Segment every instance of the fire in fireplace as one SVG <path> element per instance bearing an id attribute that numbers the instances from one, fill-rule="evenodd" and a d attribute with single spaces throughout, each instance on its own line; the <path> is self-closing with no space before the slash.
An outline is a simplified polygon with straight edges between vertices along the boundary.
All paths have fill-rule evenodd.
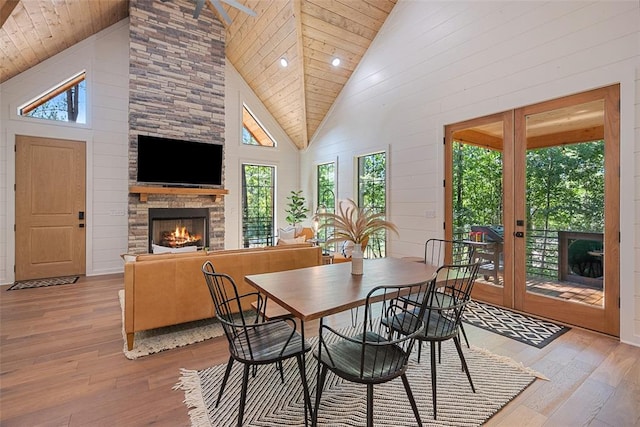
<path id="1" fill-rule="evenodd" d="M 173 231 L 163 230 L 161 232 L 161 238 L 159 243 L 160 245 L 174 248 L 178 248 L 186 246 L 202 246 L 202 235 L 192 232 L 190 233 L 188 227 L 177 225 Z"/>
<path id="2" fill-rule="evenodd" d="M 149 250 L 153 253 L 153 245 L 163 246 L 170 248 L 182 248 L 188 246 L 195 246 L 199 248 L 208 246 L 208 233 L 209 211 L 205 208 L 153 208 L 149 210 Z"/>

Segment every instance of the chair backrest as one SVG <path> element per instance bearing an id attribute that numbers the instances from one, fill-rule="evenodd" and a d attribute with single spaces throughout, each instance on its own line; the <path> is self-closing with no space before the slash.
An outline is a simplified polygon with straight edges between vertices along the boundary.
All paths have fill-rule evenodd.
<path id="1" fill-rule="evenodd" d="M 410 295 L 426 295 L 434 282 L 430 281 L 413 285 L 401 286 L 379 286 L 370 291 L 366 300 L 363 324 L 363 334 L 357 336 L 361 345 L 359 377 L 364 380 L 392 378 L 403 373 L 407 366 L 409 357 L 416 337 L 424 328 L 423 316 L 425 303 L 422 303 L 417 311 L 415 306 L 408 306 L 401 298 Z M 397 330 L 402 330 L 404 334 L 398 334 Z"/>
<path id="2" fill-rule="evenodd" d="M 252 354 L 251 344 L 248 335 L 248 326 L 255 324 L 257 317 L 252 320 L 246 318 L 245 314 L 242 310 L 241 300 L 242 296 L 239 295 L 234 279 L 229 275 L 222 273 L 216 273 L 213 265 L 210 261 L 206 261 L 202 267 L 202 271 L 215 307 L 216 317 L 221 323 L 230 345 L 230 350 L 237 355 L 243 355 L 249 359 Z"/>
<path id="3" fill-rule="evenodd" d="M 455 335 L 462 319 L 462 315 L 467 304 L 471 298 L 471 293 L 477 276 L 480 262 L 455 265 L 443 265 L 437 271 L 435 280 L 434 291 L 428 296 L 425 311 L 425 319 L 429 319 L 425 328 L 425 335 L 434 334 L 439 337 L 446 337 Z"/>
<path id="4" fill-rule="evenodd" d="M 430 239 L 425 244 L 425 256 L 424 260 L 427 264 L 435 266 L 441 266 L 445 264 L 467 264 L 474 261 L 475 253 L 475 248 L 471 243 L 458 240 Z"/>

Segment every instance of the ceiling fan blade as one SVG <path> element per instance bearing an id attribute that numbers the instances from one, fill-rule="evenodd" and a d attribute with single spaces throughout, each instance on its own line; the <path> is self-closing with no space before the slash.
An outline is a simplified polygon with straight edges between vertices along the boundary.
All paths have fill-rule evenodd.
<path id="1" fill-rule="evenodd" d="M 235 0 L 220 0 L 223 2 L 246 13 L 247 14 L 254 17 L 258 14 L 257 13 L 251 9 L 241 4 Z"/>
<path id="2" fill-rule="evenodd" d="M 203 8 L 205 1 L 206 0 L 195 0 L 196 2 L 196 8 L 195 8 L 193 17 L 196 19 L 197 19 Z"/>
<path id="3" fill-rule="evenodd" d="M 228 25 L 232 23 L 231 19 L 223 8 L 219 0 L 209 0 L 211 3 L 220 14 Z"/>

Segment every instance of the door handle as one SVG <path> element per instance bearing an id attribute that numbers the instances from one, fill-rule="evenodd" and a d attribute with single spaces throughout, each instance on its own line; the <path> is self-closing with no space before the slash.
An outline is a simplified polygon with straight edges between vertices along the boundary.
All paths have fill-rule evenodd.
<path id="1" fill-rule="evenodd" d="M 79 228 L 84 228 L 85 226 L 85 224 L 83 223 L 78 224 L 79 226 Z"/>
<path id="2" fill-rule="evenodd" d="M 524 237 L 524 232 L 520 231 L 518 231 L 513 233 L 515 237 L 522 238 Z"/>

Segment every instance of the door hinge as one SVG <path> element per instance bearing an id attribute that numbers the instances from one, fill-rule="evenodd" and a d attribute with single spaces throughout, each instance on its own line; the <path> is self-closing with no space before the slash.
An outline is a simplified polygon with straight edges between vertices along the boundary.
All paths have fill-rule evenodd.
<path id="1" fill-rule="evenodd" d="M 618 243 L 621 243 L 621 233 L 619 230 L 618 237 Z"/>
<path id="2" fill-rule="evenodd" d="M 621 299 L 622 298 L 618 297 L 618 308 L 622 307 L 621 306 Z"/>
<path id="3" fill-rule="evenodd" d="M 443 187 L 446 187 L 446 180 L 443 180 Z"/>
<path id="4" fill-rule="evenodd" d="M 446 222 L 443 222 L 443 229 L 446 229 Z"/>
<path id="5" fill-rule="evenodd" d="M 443 145 L 447 144 L 446 143 L 446 137 L 443 137 Z"/>
<path id="6" fill-rule="evenodd" d="M 16 228 L 16 224 L 14 224 L 14 231 L 15 233 L 17 229 Z"/>

